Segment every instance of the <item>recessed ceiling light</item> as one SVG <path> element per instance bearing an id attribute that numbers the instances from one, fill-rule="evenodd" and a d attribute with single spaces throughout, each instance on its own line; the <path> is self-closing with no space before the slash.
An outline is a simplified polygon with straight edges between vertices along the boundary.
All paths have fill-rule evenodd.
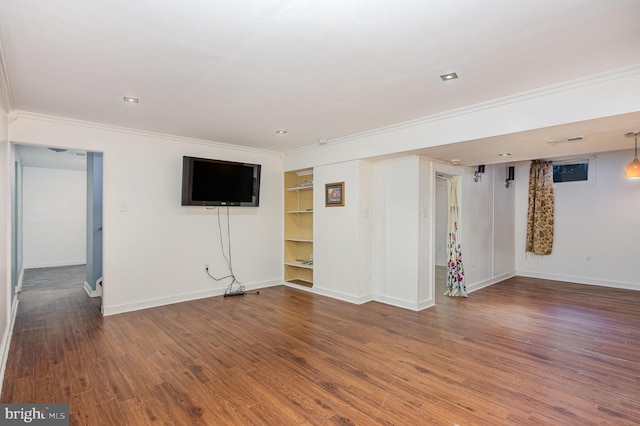
<path id="1" fill-rule="evenodd" d="M 451 159 L 450 162 L 452 165 L 456 165 L 460 164 L 461 159 Z"/>
<path id="2" fill-rule="evenodd" d="M 129 103 L 139 103 L 139 99 L 137 98 L 124 96 L 126 97 L 123 98 L 124 102 Z"/>
<path id="3" fill-rule="evenodd" d="M 279 129 L 281 130 L 276 130 L 275 133 L 278 134 L 286 134 L 287 132 L 287 130 L 285 130 Z"/>
<path id="4" fill-rule="evenodd" d="M 446 74 L 440 76 L 443 81 L 447 81 L 459 78 L 455 72 L 452 73 Z"/>
<path id="5" fill-rule="evenodd" d="M 502 157 L 507 157 L 513 155 L 510 153 L 500 153 L 499 156 Z"/>

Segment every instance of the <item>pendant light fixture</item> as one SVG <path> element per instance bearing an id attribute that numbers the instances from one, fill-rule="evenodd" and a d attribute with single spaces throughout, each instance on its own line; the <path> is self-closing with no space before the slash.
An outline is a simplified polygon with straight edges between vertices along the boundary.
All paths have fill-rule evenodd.
<path id="1" fill-rule="evenodd" d="M 631 132 L 625 134 L 626 137 L 630 137 L 635 136 L 635 153 L 634 158 L 626 167 L 626 176 L 629 178 L 640 178 L 640 160 L 638 159 L 637 142 L 639 131 Z"/>

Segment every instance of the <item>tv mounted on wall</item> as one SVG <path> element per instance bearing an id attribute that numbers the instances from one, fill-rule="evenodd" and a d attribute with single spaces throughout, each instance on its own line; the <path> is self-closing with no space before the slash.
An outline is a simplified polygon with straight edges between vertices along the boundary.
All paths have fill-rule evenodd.
<path id="1" fill-rule="evenodd" d="M 253 207 L 259 205 L 260 178 L 261 165 L 183 156 L 182 196 L 182 206 L 230 206 Z"/>

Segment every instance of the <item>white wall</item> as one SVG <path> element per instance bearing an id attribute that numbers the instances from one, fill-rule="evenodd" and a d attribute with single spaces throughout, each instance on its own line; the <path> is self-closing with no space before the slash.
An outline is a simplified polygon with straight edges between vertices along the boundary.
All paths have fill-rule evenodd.
<path id="1" fill-rule="evenodd" d="M 205 275 L 204 265 L 208 263 L 213 274 L 225 276 L 228 272 L 220 252 L 217 210 L 198 207 L 184 207 L 180 205 L 182 156 L 186 155 L 262 164 L 260 208 L 229 208 L 234 273 L 249 289 L 282 283 L 283 278 L 282 263 L 282 162 L 278 154 L 198 141 L 20 112 L 17 119 L 9 125 L 9 136 L 13 142 L 45 146 L 49 145 L 104 153 L 103 253 L 103 312 L 109 314 L 222 294 L 227 283 L 215 283 Z M 226 239 L 226 211 L 222 209 L 223 233 Z"/>
<path id="2" fill-rule="evenodd" d="M 492 216 L 493 220 L 493 269 L 491 275 L 491 282 L 509 277 L 515 275 L 516 264 L 515 257 L 515 206 L 517 189 L 526 184 L 514 180 L 511 183 L 510 188 L 506 188 L 507 165 L 494 165 L 490 167 L 493 171 L 493 212 Z"/>
<path id="3" fill-rule="evenodd" d="M 290 153 L 284 159 L 284 170 L 294 170 L 351 160 L 403 153 L 407 155 L 416 154 L 415 150 L 436 146 L 517 132 L 626 113 L 640 111 L 640 97 L 636 95 L 640 90 L 640 67 L 636 66 L 617 71 L 585 78 L 488 102 L 371 131 Z"/>
<path id="4" fill-rule="evenodd" d="M 474 182 L 471 172 L 463 176 L 463 201 L 460 207 L 462 212 L 461 226 L 463 259 L 465 270 L 465 281 L 468 287 L 471 283 L 475 283 L 490 278 L 492 273 L 492 266 L 493 254 L 492 250 L 493 234 L 493 196 L 494 186 L 493 182 L 494 174 L 493 168 L 487 165 L 484 174 L 479 182 Z"/>
<path id="5" fill-rule="evenodd" d="M 435 196 L 435 264 L 439 266 L 446 266 L 447 260 L 447 237 L 448 215 L 448 198 L 447 179 L 436 179 Z"/>
<path id="6" fill-rule="evenodd" d="M 407 154 L 403 158 L 375 161 L 374 200 L 375 208 L 373 288 L 375 300 L 419 310 L 433 302 L 432 294 L 425 293 L 424 281 L 428 283 L 434 249 L 427 250 L 416 242 L 415 236 L 432 241 L 434 229 L 427 229 L 419 218 L 426 205 L 426 215 L 432 215 L 431 204 L 424 204 L 424 196 L 431 200 L 430 175 L 424 176 L 424 167 L 437 169 L 436 165 L 426 166 L 412 156 L 424 148 L 636 111 L 640 109 L 640 98 L 635 95 L 640 89 L 640 68 L 636 67 L 602 75 L 594 76 L 417 120 L 367 132 L 287 154 L 284 159 L 284 170 L 304 169 L 353 160 L 377 158 Z M 522 253 L 515 248 L 522 246 L 522 239 L 514 236 L 522 225 L 516 217 L 516 196 L 526 185 L 518 171 L 513 188 L 505 188 L 505 165 L 488 166 L 482 182 L 474 183 L 471 167 L 465 168 L 462 173 L 461 230 L 467 290 L 473 291 L 507 278 L 518 272 L 537 274 L 548 271 L 547 277 L 560 276 L 549 273 L 555 271 L 548 260 L 544 262 L 547 268 L 534 264 L 534 260 L 522 259 Z M 607 269 L 623 268 L 624 263 L 598 252 L 599 262 L 608 262 Z M 625 275 L 617 282 L 627 285 L 630 276 L 618 271 L 616 276 Z M 602 273 L 582 277 L 599 281 Z M 628 229 L 634 230 L 636 225 L 622 221 Z M 329 250 L 315 243 L 314 250 Z M 580 240 L 585 238 L 574 234 L 573 238 Z M 557 266 L 563 265 L 559 257 Z"/>
<path id="7" fill-rule="evenodd" d="M 506 165 L 486 165 L 484 174 L 479 182 L 474 181 L 472 168 L 466 168 L 463 177 L 463 182 L 461 231 L 463 244 L 463 261 L 465 269 L 465 281 L 468 291 L 473 291 L 515 275 L 514 239 L 515 191 L 516 181 L 511 188 L 506 188 L 505 184 L 506 174 Z"/>
<path id="8" fill-rule="evenodd" d="M 11 252 L 12 258 L 11 262 L 13 294 L 21 288 L 24 275 L 24 222 L 23 218 L 24 214 L 23 188 L 23 166 L 22 161 L 15 146 L 10 143 L 10 158 L 8 167 L 11 169 L 11 190 L 10 200 L 12 217 L 11 218 L 11 239 L 12 237 Z"/>
<path id="9" fill-rule="evenodd" d="M 513 255 L 514 189 L 504 188 L 504 177 L 497 177 L 490 165 L 482 182 L 474 183 L 469 168 L 444 165 L 419 156 L 400 158 L 370 162 L 352 161 L 314 168 L 314 281 L 313 291 L 352 302 L 359 303 L 371 299 L 396 306 L 417 310 L 432 306 L 435 302 L 433 291 L 436 237 L 436 172 L 462 176 L 461 207 L 461 242 L 467 275 L 465 281 L 470 292 L 515 274 L 515 263 Z M 324 184 L 345 181 L 345 207 L 324 207 Z"/>
<path id="10" fill-rule="evenodd" d="M 373 248 L 372 243 L 373 209 L 372 200 L 372 163 L 365 161 L 353 161 L 314 168 L 314 280 L 313 291 L 319 293 L 356 303 L 362 303 L 372 299 L 372 289 L 371 285 Z M 345 182 L 344 206 L 325 207 L 324 185 L 336 182 Z"/>
<path id="11" fill-rule="evenodd" d="M 373 286 L 374 300 L 415 310 L 421 307 L 419 299 L 420 271 L 420 261 L 419 254 L 421 206 L 420 199 L 421 176 L 420 171 L 420 157 L 414 156 L 391 160 L 377 161 L 374 166 L 375 175 L 374 180 L 375 194 L 374 265 Z"/>
<path id="12" fill-rule="evenodd" d="M 12 320 L 12 306 L 10 257 L 11 247 L 11 234 L 10 225 L 11 209 L 10 205 L 11 191 L 10 184 L 13 165 L 11 158 L 10 144 L 8 142 L 8 126 L 4 98 L 5 94 L 0 90 L 0 340 L 0 384 L 3 380 L 9 344 L 11 336 L 10 331 Z M 0 73 L 0 79 L 4 74 Z"/>
<path id="13" fill-rule="evenodd" d="M 640 238 L 640 180 L 628 180 L 624 174 L 625 165 L 633 159 L 633 151 L 623 151 L 597 155 L 594 168 L 590 163 L 590 173 L 595 172 L 595 181 L 592 185 L 585 183 L 554 183 L 555 212 L 554 243 L 551 255 L 539 256 L 525 253 L 529 162 L 520 164 L 516 169 L 517 188 L 516 215 L 516 259 L 518 275 L 581 283 L 610 286 L 640 290 L 640 265 L 638 261 L 637 242 Z M 588 263 L 586 257 L 592 257 Z"/>
<path id="14" fill-rule="evenodd" d="M 23 167 L 24 268 L 46 267 L 85 264 L 86 258 L 86 171 L 57 169 L 34 167 Z"/>

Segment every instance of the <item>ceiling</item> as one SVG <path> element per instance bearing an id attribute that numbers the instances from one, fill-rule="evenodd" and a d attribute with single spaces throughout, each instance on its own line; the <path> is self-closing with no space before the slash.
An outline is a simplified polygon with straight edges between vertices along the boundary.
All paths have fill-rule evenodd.
<path id="1" fill-rule="evenodd" d="M 27 167 L 31 167 L 48 168 L 70 170 L 82 171 L 87 169 L 87 153 L 83 151 L 63 149 L 55 147 L 49 148 L 45 148 L 37 146 L 20 145 L 16 145 L 18 156 L 20 158 L 22 166 Z"/>
<path id="2" fill-rule="evenodd" d="M 137 0 L 0 0 L 0 38 L 14 109 L 280 152 L 285 152 L 352 135 L 640 63 L 640 0 L 457 0 L 404 0 L 400 1 L 332 0 L 187 0 L 179 2 Z M 517 152 L 512 160 L 568 155 L 576 152 L 576 144 L 548 145 L 547 140 L 583 135 L 582 153 L 632 148 L 632 143 L 621 135 L 639 128 L 640 115 L 629 114 L 554 128 L 431 148 L 423 153 L 445 160 L 460 158 L 462 164 L 495 164 L 495 152 Z M 443 81 L 439 75 L 456 71 L 458 80 Z M 139 98 L 139 103 L 123 102 L 126 96 Z"/>

